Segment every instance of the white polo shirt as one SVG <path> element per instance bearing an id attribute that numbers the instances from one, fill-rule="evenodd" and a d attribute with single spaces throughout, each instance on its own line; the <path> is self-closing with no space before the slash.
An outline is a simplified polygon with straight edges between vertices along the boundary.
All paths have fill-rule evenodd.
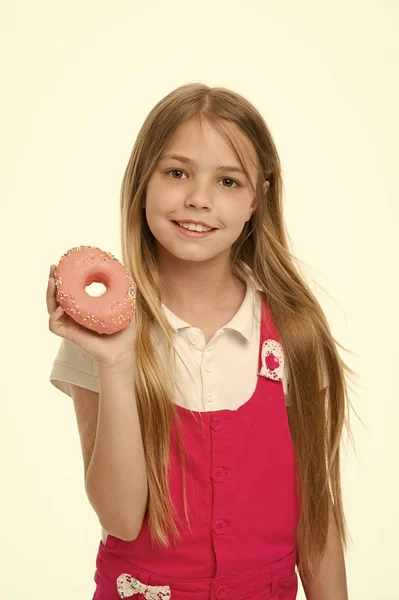
<path id="1" fill-rule="evenodd" d="M 242 305 L 229 323 L 218 330 L 207 345 L 202 331 L 185 322 L 163 305 L 163 310 L 174 331 L 174 344 L 178 353 L 176 367 L 178 381 L 185 396 L 180 396 L 176 389 L 175 403 L 195 411 L 211 411 L 223 409 L 235 410 L 247 401 L 255 391 L 258 375 L 258 366 L 260 343 L 260 295 L 248 285 Z M 99 388 L 97 362 L 92 359 L 77 346 L 63 339 L 51 370 L 50 380 L 53 385 L 65 393 L 69 393 L 68 386 L 64 389 L 63 382 L 77 385 L 98 392 Z M 286 369 L 283 375 L 283 384 L 286 402 L 288 406 L 288 378 Z M 153 337 L 153 342 L 157 345 L 157 338 Z M 162 357 L 162 347 L 158 347 Z"/>

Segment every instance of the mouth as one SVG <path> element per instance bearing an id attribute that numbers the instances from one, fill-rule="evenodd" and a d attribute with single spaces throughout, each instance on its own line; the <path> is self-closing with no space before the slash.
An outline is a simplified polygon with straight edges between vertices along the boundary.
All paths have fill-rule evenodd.
<path id="1" fill-rule="evenodd" d="M 189 223 L 185 223 L 185 227 L 180 225 L 178 221 L 172 221 L 173 226 L 175 227 L 177 231 L 183 235 L 194 238 L 200 238 L 207 237 L 213 234 L 217 229 L 215 228 L 208 228 L 204 226 L 201 226 L 202 230 L 197 230 L 199 227 L 195 229 L 191 228 L 190 230 L 188 227 L 189 225 L 194 226 L 194 224 Z"/>

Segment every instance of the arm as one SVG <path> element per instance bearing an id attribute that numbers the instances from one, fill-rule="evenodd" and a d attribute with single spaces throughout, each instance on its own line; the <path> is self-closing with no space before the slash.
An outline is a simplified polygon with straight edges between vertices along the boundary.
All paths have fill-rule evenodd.
<path id="1" fill-rule="evenodd" d="M 330 499 L 329 518 L 329 522 L 326 549 L 317 572 L 313 578 L 306 583 L 302 577 L 301 578 L 307 600 L 348 600 L 348 595 L 344 557 L 338 534 L 334 516 L 332 509 L 332 504 Z"/>
<path id="2" fill-rule="evenodd" d="M 126 369 L 99 367 L 99 397 L 97 427 L 92 455 L 86 471 L 85 480 L 86 492 L 90 502 L 97 514 L 101 524 L 110 534 L 125 540 L 135 539 L 140 531 L 147 505 L 148 490 L 145 459 L 137 407 L 133 390 L 133 371 L 131 363 Z"/>
<path id="3" fill-rule="evenodd" d="M 135 539 L 140 531 L 147 506 L 148 486 L 144 451 L 134 389 L 133 367 L 135 320 L 117 334 L 110 336 L 99 336 L 79 325 L 61 309 L 56 299 L 55 272 L 57 266 L 51 265 L 46 297 L 50 331 L 75 345 L 92 360 L 96 360 L 98 364 L 99 393 L 73 384 L 68 384 L 69 388 L 59 387 L 73 397 L 83 455 L 85 487 L 88 498 L 102 525 L 110 534 L 125 540 Z"/>

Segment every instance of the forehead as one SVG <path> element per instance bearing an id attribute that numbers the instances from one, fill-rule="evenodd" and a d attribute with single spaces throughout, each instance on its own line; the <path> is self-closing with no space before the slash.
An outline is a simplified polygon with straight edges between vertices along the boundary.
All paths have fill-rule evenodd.
<path id="1" fill-rule="evenodd" d="M 206 120 L 201 123 L 196 119 L 181 126 L 172 137 L 162 153 L 160 160 L 167 155 L 175 154 L 190 158 L 196 164 L 211 168 L 216 168 L 222 166 L 235 166 L 241 168 L 238 158 L 229 143 L 213 124 Z M 242 156 L 246 167 L 252 173 L 257 173 L 257 156 L 253 145 L 235 123 L 228 123 L 223 126 L 227 129 L 227 133 L 232 139 L 233 143 L 238 149 Z"/>

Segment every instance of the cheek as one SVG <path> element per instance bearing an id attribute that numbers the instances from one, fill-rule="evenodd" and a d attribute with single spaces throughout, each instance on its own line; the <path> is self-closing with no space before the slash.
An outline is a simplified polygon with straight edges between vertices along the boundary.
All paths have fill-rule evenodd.
<path id="1" fill-rule="evenodd" d="M 147 196 L 146 201 L 145 212 L 147 223 L 154 237 L 158 239 L 162 237 L 168 229 L 169 225 L 168 220 L 174 217 L 170 216 L 173 212 L 176 203 L 173 199 L 170 194 L 164 192 L 164 190 L 157 193 L 153 190 L 151 194 Z"/>
<path id="2" fill-rule="evenodd" d="M 146 201 L 147 218 L 155 219 L 159 217 L 165 217 L 175 209 L 177 203 L 176 200 L 176 195 L 165 189 L 165 187 L 160 186 L 156 186 L 147 194 Z"/>
<path id="3" fill-rule="evenodd" d="M 226 211 L 226 221 L 232 229 L 239 229 L 241 230 L 250 216 L 250 211 L 245 207 L 237 207 L 237 206 L 230 210 L 231 211 Z"/>

